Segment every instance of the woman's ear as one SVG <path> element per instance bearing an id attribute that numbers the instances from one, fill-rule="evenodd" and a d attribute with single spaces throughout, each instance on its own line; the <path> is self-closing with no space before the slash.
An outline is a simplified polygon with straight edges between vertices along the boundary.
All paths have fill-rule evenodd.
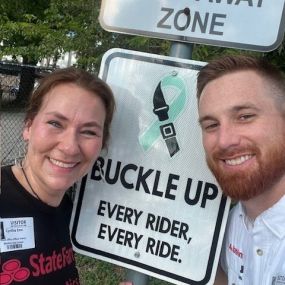
<path id="1" fill-rule="evenodd" d="M 30 137 L 30 130 L 32 123 L 32 122 L 33 121 L 29 120 L 25 123 L 23 131 L 23 137 L 24 141 L 28 141 Z"/>

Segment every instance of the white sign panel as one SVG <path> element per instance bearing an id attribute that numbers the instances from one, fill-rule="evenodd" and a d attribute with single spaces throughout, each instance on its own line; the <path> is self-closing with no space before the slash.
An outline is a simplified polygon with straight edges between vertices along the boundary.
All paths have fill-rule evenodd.
<path id="1" fill-rule="evenodd" d="M 212 284 L 214 279 L 229 206 L 229 202 L 221 193 L 205 162 L 198 119 L 196 96 L 196 74 L 204 63 L 119 49 L 114 49 L 107 52 L 103 58 L 100 75 L 113 89 L 117 103 L 116 112 L 112 126 L 112 137 L 107 154 L 103 152 L 89 174 L 82 181 L 76 199 L 73 213 L 72 234 L 72 241 L 78 252 L 132 269 L 178 284 Z M 99 171 L 98 164 L 103 170 Z"/>
<path id="2" fill-rule="evenodd" d="M 102 27 L 109 31 L 149 36 L 160 38 L 197 43 L 262 51 L 270 51 L 276 49 L 281 43 L 283 38 L 285 25 L 284 21 L 284 0 L 176 0 L 102 0 L 102 5 L 99 18 Z"/>

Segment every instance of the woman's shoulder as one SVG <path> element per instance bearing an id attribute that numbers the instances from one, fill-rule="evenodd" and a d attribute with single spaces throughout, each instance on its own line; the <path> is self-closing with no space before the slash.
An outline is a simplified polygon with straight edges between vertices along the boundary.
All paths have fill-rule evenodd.
<path id="1" fill-rule="evenodd" d="M 2 178 L 2 174 L 5 175 L 13 173 L 12 172 L 12 165 L 7 165 L 5 166 L 1 166 L 1 180 Z"/>
<path id="2" fill-rule="evenodd" d="M 15 178 L 12 171 L 12 166 L 10 165 L 8 166 L 2 166 L 1 169 L 1 190 L 4 189 L 7 184 L 12 183 L 15 181 Z"/>

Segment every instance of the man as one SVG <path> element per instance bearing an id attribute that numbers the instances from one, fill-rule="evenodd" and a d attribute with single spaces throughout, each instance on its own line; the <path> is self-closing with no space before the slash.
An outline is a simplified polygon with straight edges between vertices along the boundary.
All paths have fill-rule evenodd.
<path id="1" fill-rule="evenodd" d="M 211 62 L 198 73 L 197 92 L 200 124 L 202 129 L 203 144 L 205 149 L 208 166 L 214 174 L 224 193 L 238 203 L 230 213 L 221 256 L 221 264 L 228 277 L 228 284 L 261 285 L 269 285 L 285 284 L 285 117 L 285 81 L 280 71 L 270 64 L 263 60 L 245 56 L 227 56 Z"/>

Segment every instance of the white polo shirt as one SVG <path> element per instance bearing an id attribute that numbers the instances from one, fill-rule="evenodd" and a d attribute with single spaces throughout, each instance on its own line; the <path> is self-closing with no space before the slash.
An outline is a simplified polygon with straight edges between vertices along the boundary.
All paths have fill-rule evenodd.
<path id="1" fill-rule="evenodd" d="M 241 203 L 239 203 L 231 210 L 223 243 L 223 247 L 221 255 L 221 266 L 228 275 L 228 284 L 231 285 L 285 285 L 285 194 L 275 205 L 267 210 L 257 217 L 253 223 L 246 217 Z"/>

